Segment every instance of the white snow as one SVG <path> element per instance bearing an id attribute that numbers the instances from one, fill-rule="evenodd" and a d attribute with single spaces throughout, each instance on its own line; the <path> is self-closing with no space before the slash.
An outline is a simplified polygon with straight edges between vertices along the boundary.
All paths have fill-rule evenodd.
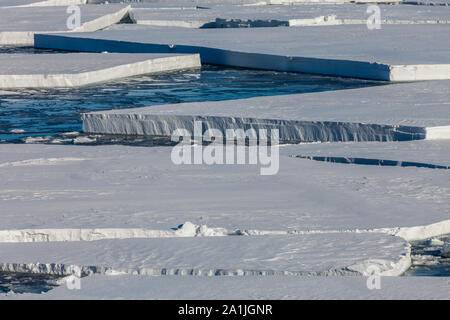
<path id="1" fill-rule="evenodd" d="M 450 126 L 438 126 L 436 127 L 428 127 L 427 130 L 427 139 L 433 140 L 450 139 Z"/>
<path id="2" fill-rule="evenodd" d="M 165 72 L 169 71 L 200 67 L 199 55 L 148 54 L 122 54 L 68 53 L 60 54 L 41 54 L 32 56 L 25 54 L 0 54 L 0 88 L 41 87 L 70 87 L 79 86 L 121 78 L 151 73 Z"/>
<path id="3" fill-rule="evenodd" d="M 200 29 L 157 27 L 133 25 L 117 25 L 108 30 L 91 33 L 79 33 L 48 35 L 37 34 L 35 39 L 37 47 L 57 49 L 120 52 L 159 52 L 182 53 L 200 53 L 202 62 L 214 64 L 271 70 L 305 72 L 310 73 L 394 81 L 417 80 L 446 79 L 450 78 L 449 67 L 449 50 L 450 36 L 447 25 L 386 25 L 378 30 L 370 30 L 364 25 L 349 25 L 314 27 L 308 28 L 306 33 L 304 28 L 251 28 L 219 29 Z M 424 46 L 433 50 L 423 50 Z"/>

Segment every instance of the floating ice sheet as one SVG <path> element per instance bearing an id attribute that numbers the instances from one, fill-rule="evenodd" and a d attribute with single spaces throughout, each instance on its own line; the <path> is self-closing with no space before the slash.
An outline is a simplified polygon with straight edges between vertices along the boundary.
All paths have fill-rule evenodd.
<path id="1" fill-rule="evenodd" d="M 289 157 L 296 154 L 313 153 L 313 145 L 280 147 L 280 163 L 278 175 L 260 177 L 258 165 L 176 165 L 171 162 L 171 147 L 77 146 L 26 145 L 0 145 L 1 162 L 0 215 L 3 230 L 19 229 L 72 228 L 144 228 L 156 230 L 168 230 L 186 221 L 234 230 L 314 231 L 357 230 L 387 228 L 393 232 L 399 227 L 423 226 L 448 220 L 449 214 L 450 171 L 424 168 L 410 168 L 346 165 L 312 161 Z M 444 164 L 440 159 L 448 159 L 445 144 L 436 146 L 436 142 L 422 141 L 387 145 L 386 157 L 397 160 L 412 160 L 412 149 L 429 156 L 417 156 L 417 161 Z M 431 228 L 418 228 L 412 238 L 424 238 L 446 233 L 444 225 Z M 342 156 L 349 154 L 364 156 L 376 156 L 368 151 L 360 152 L 346 144 L 341 147 L 356 151 L 336 154 Z M 381 155 L 384 143 L 380 143 L 376 154 Z M 318 153 L 328 145 L 316 144 Z M 434 147 L 427 147 L 431 142 Z"/>
<path id="2" fill-rule="evenodd" d="M 48 35 L 40 34 L 35 35 L 36 46 L 42 48 L 100 52 L 104 51 L 117 52 L 154 52 L 177 53 L 200 53 L 203 63 L 271 70 L 305 72 L 310 73 L 394 81 L 402 81 L 444 79 L 450 78 L 450 64 L 449 51 L 450 35 L 447 25 L 386 25 L 378 30 L 370 30 L 364 25 L 325 26 L 318 28 L 257 28 L 211 29 L 168 28 L 132 25 L 121 25 L 116 29 L 91 33 L 79 33 Z M 423 50 L 423 48 L 433 48 L 433 50 Z"/>
<path id="3" fill-rule="evenodd" d="M 385 275 L 399 275 L 409 267 L 409 247 L 406 241 L 400 238 L 383 234 L 320 234 L 308 235 L 197 237 L 140 239 L 104 240 L 89 242 L 64 242 L 0 244 L 0 270 L 5 271 L 31 271 L 66 275 L 70 265 L 81 266 L 83 274 L 96 273 L 121 272 L 130 274 L 153 275 L 189 275 L 193 276 L 248 275 L 367 275 L 371 272 L 365 269 L 371 264 L 378 266 Z"/>
<path id="4" fill-rule="evenodd" d="M 96 133 L 156 135 L 170 136 L 175 128 L 183 127 L 192 131 L 194 121 L 202 121 L 205 126 L 215 128 L 224 131 L 229 128 L 280 129 L 280 139 L 284 140 L 312 142 L 317 141 L 368 141 L 427 139 L 448 139 L 450 130 L 448 81 L 433 81 L 435 82 L 406 83 L 366 88 L 302 94 L 275 96 L 213 102 L 185 103 L 141 108 L 104 111 L 85 114 L 83 119 L 84 131 Z"/>

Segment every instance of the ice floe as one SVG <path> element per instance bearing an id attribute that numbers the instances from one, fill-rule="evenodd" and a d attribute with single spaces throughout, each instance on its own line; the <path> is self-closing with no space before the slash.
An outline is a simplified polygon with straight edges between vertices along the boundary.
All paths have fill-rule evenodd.
<path id="1" fill-rule="evenodd" d="M 409 244 L 401 238 L 382 234 L 335 233 L 331 234 L 237 237 L 197 237 L 107 240 L 77 242 L 11 243 L 0 243 L 1 258 L 0 271 L 24 271 L 57 274 L 64 274 L 72 264 L 78 266 L 87 274 L 94 273 L 104 273 L 108 270 L 143 275 L 202 275 L 207 276 L 236 275 L 368 275 L 368 265 L 378 266 L 382 275 L 401 275 L 409 266 Z"/>
<path id="2" fill-rule="evenodd" d="M 108 30 L 90 33 L 52 34 L 35 34 L 35 47 L 68 50 L 100 52 L 130 52 L 200 53 L 202 63 L 271 70 L 300 72 L 393 81 L 403 81 L 445 79 L 450 78 L 449 41 L 448 25 L 435 25 L 386 25 L 378 30 L 370 30 L 364 25 L 324 26 L 320 28 L 309 28 L 307 33 L 303 28 L 268 28 L 206 29 L 172 28 L 131 25 L 124 25 Z M 433 48 L 433 51 L 424 51 L 424 47 Z"/>
<path id="3" fill-rule="evenodd" d="M 277 128 L 280 132 L 280 139 L 287 141 L 381 141 L 427 139 L 449 139 L 450 120 L 448 110 L 449 93 L 448 89 L 449 81 L 408 83 L 384 86 L 327 92 L 275 96 L 213 102 L 188 103 L 87 113 L 83 117 L 83 128 L 85 132 L 98 133 L 170 136 L 175 128 L 186 128 L 192 132 L 194 121 L 202 121 L 205 128 L 216 128 L 224 133 L 227 128 L 262 129 Z"/>
<path id="4" fill-rule="evenodd" d="M 421 238 L 436 236 L 448 229 L 448 200 L 450 187 L 447 170 L 432 170 L 424 168 L 409 168 L 339 165 L 294 158 L 290 155 L 312 152 L 314 146 L 319 150 L 324 150 L 324 144 L 280 147 L 280 172 L 274 176 L 260 176 L 258 168 L 252 165 L 216 166 L 207 164 L 178 166 L 170 161 L 171 147 L 146 148 L 119 146 L 61 146 L 24 144 L 20 145 L 0 145 L 1 156 L 1 203 L 2 230 L 35 229 L 111 229 L 136 228 L 155 230 L 167 230 L 188 220 L 199 226 L 205 224 L 212 228 L 224 228 L 228 230 L 303 231 L 370 230 L 387 228 L 386 232 L 393 234 L 410 227 L 437 225 L 425 228 L 426 234 L 420 235 L 417 231 L 409 230 Z M 35 165 L 11 166 L 10 163 L 27 163 L 44 158 L 65 159 L 74 158 L 87 160 L 57 162 L 39 166 L 39 171 Z M 423 161 L 439 163 L 441 158 L 448 159 L 444 151 L 424 146 L 422 151 L 429 154 Z M 389 153 L 389 158 L 403 160 L 403 151 Z M 414 148 L 414 141 L 403 150 Z M 361 156 L 371 153 L 359 152 Z M 425 144 L 432 142 L 420 141 Z"/>

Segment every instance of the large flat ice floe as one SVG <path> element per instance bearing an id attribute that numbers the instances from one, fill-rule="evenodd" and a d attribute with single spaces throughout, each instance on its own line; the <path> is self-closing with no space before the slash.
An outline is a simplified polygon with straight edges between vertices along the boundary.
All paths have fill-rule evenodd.
<path id="1" fill-rule="evenodd" d="M 37 32 L 69 32 L 73 31 L 84 32 L 90 32 L 102 29 L 120 21 L 128 14 L 129 6 L 117 4 L 104 6 L 98 5 L 80 6 L 80 26 L 73 29 L 68 29 L 67 21 L 73 12 L 67 12 L 67 5 L 55 6 L 21 7 L 9 7 L 1 8 L 0 13 L 0 45 L 33 45 L 34 41 L 34 34 Z"/>
<path id="2" fill-rule="evenodd" d="M 301 28 L 260 28 L 206 29 L 171 28 L 131 25 L 117 25 L 113 29 L 91 33 L 51 34 L 35 34 L 35 47 L 81 51 L 191 53 L 200 53 L 203 63 L 251 68 L 312 73 L 393 81 L 444 79 L 450 78 L 450 54 L 448 25 L 436 25 L 384 25 L 380 30 L 370 30 L 364 25 L 348 25 Z M 423 47 L 434 49 L 424 52 Z"/>
<path id="3" fill-rule="evenodd" d="M 0 271 L 14 271 L 37 272 L 66 275 L 70 266 L 79 266 L 84 274 L 98 273 L 105 274 L 113 272 L 156 276 L 167 275 L 215 276 L 226 275 L 242 276 L 255 275 L 321 275 L 325 276 L 338 275 L 369 275 L 371 270 L 367 267 L 372 264 L 378 266 L 383 275 L 401 275 L 409 266 L 409 245 L 404 239 L 383 234 L 327 234 L 255 236 L 201 237 L 105 240 L 94 241 L 0 244 Z"/>
<path id="4" fill-rule="evenodd" d="M 368 143 L 365 148 L 353 150 L 354 143 L 340 144 L 346 152 L 331 152 L 333 144 L 298 145 L 281 147 L 279 173 L 273 176 L 260 176 L 257 165 L 176 165 L 171 162 L 171 147 L 155 147 L 151 148 L 116 146 L 95 146 L 0 145 L 1 156 L 0 217 L 3 230 L 34 229 L 94 229 L 98 233 L 100 228 L 141 228 L 155 230 L 168 230 L 186 221 L 226 229 L 231 233 L 236 230 L 252 230 L 248 234 L 263 234 L 267 231 L 331 232 L 342 231 L 384 230 L 390 234 L 407 231 L 411 227 L 432 225 L 448 219 L 450 208 L 448 204 L 450 185 L 449 170 L 409 167 L 396 167 L 338 164 L 295 158 L 296 155 L 325 155 L 380 158 L 448 165 L 448 141 L 424 141 L 395 143 Z M 450 232 L 435 225 L 412 237 L 406 237 L 410 240 L 430 237 Z M 71 239 L 68 232 L 54 240 L 77 239 L 76 234 Z M 18 239 L 33 240 L 19 233 Z M 383 156 L 382 151 L 385 145 L 389 147 Z M 413 159 L 412 150 L 416 150 L 417 158 Z M 377 153 L 370 153 L 377 146 Z M 103 237 L 109 238 L 106 230 Z"/>
<path id="5" fill-rule="evenodd" d="M 253 98 L 212 102 L 186 103 L 128 109 L 94 112 L 83 115 L 83 130 L 92 133 L 171 136 L 175 129 L 185 128 L 193 132 L 194 121 L 201 121 L 205 127 L 219 129 L 225 134 L 225 129 L 279 129 L 280 139 L 306 142 L 325 141 L 378 141 L 424 139 L 450 139 L 449 92 L 450 81 L 432 81 L 434 82 L 406 83 L 347 90 Z"/>
<path id="6" fill-rule="evenodd" d="M 37 55 L 21 54 L 0 54 L 0 88 L 43 87 L 47 88 L 58 87 L 74 87 L 121 78 L 151 73 L 155 73 L 200 67 L 200 60 L 198 55 L 156 54 L 143 54 L 97 53 L 62 53 L 58 54 L 41 54 Z"/>

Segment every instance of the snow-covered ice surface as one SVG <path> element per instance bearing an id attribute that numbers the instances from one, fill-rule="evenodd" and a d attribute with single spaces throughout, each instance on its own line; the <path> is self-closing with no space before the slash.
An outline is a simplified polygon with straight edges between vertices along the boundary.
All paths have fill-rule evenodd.
<path id="1" fill-rule="evenodd" d="M 280 149 L 280 173 L 275 176 L 260 176 L 257 168 L 250 166 L 175 166 L 170 160 L 171 148 L 155 147 L 96 146 L 0 145 L 1 201 L 0 217 L 2 225 L 0 251 L 2 270 L 66 274 L 70 265 L 82 266 L 85 273 L 160 275 L 229 275 L 244 276 L 242 284 L 247 283 L 249 275 L 350 275 L 365 274 L 369 265 L 378 265 L 385 275 L 399 275 L 410 266 L 408 241 L 450 233 L 448 200 L 450 196 L 449 171 L 419 168 L 380 167 L 330 164 L 290 157 L 296 154 L 329 148 L 332 154 L 334 144 L 287 145 Z M 448 157 L 448 141 L 416 141 L 399 143 L 344 144 L 355 155 L 367 156 L 387 145 L 387 157 L 397 159 L 410 156 L 414 148 L 423 158 L 417 160 L 437 162 Z M 389 286 L 386 295 L 390 297 L 419 297 L 409 292 L 415 283 L 443 285 L 432 280 L 388 280 L 393 281 L 412 281 L 397 290 Z M 363 279 L 345 280 L 326 277 L 330 286 L 342 287 L 362 285 L 361 291 L 366 289 Z M 85 293 L 81 291 L 73 295 L 97 295 L 109 278 L 95 278 L 97 289 Z M 285 291 L 286 296 L 305 297 L 312 293 L 298 289 L 297 293 Z M 267 293 L 268 297 L 280 297 L 280 288 Z M 308 279 L 310 286 L 325 281 L 314 277 Z M 322 297 L 344 298 L 346 294 L 331 293 Z M 426 297 L 441 297 L 440 288 Z M 169 229 L 184 221 L 193 221 L 175 229 Z M 137 278 L 122 277 L 123 281 L 134 283 Z M 135 297 L 135 293 L 121 292 L 127 298 Z M 260 280 L 261 286 L 269 285 L 272 280 Z M 241 297 L 252 297 L 252 292 L 243 292 Z M 154 297 L 149 289 L 142 297 Z M 111 295 L 118 294 L 112 286 Z M 294 281 L 307 280 L 297 277 Z"/>
<path id="2" fill-rule="evenodd" d="M 171 299 L 194 300 L 217 299 L 348 299 L 449 299 L 448 279 L 432 277 L 381 277 L 381 290 L 368 290 L 366 286 L 367 279 L 363 277 L 320 277 L 282 276 L 260 277 L 153 277 L 134 275 L 118 275 L 114 276 L 94 275 L 81 280 L 81 290 L 70 290 L 65 286 L 61 286 L 41 295 L 28 294 L 0 296 L 0 298 L 17 299 Z"/>
<path id="3" fill-rule="evenodd" d="M 120 78 L 146 74 L 200 67 L 200 60 L 198 55 L 151 54 L 130 54 L 110 53 L 106 54 L 86 53 L 65 53 L 63 54 L 40 54 L 36 55 L 22 54 L 0 54 L 0 88 L 43 87 L 69 87 L 78 86 Z"/>
<path id="4" fill-rule="evenodd" d="M 147 6 L 141 5 L 136 6 L 132 5 L 133 20 L 138 24 L 200 28 L 249 27 L 306 26 L 349 24 L 365 24 L 368 17 L 367 6 L 356 6 L 352 4 L 306 4 L 291 6 L 282 5 L 262 6 L 256 6 L 216 4 L 205 7 L 189 6 L 177 8 L 159 8 L 151 5 Z M 418 23 L 422 24 L 433 23 L 450 23 L 450 8 L 445 7 L 429 6 L 425 8 L 414 6 L 407 6 L 379 5 L 382 23 Z"/>
<path id="5" fill-rule="evenodd" d="M 84 131 L 117 134 L 117 145 L 74 146 L 31 144 L 1 144 L 0 154 L 0 272 L 70 275 L 74 264 L 83 270 L 82 289 L 68 292 L 64 285 L 37 298 L 318 298 L 448 298 L 448 278 L 399 277 L 415 263 L 410 242 L 424 240 L 441 246 L 439 253 L 445 261 L 449 245 L 443 241 L 450 232 L 450 212 L 448 80 L 339 91 L 215 102 L 169 105 L 137 109 L 91 113 L 84 116 Z M 110 26 L 127 16 L 130 7 L 123 5 L 85 6 L 81 9 L 94 15 L 75 33 L 59 33 L 67 20 L 53 0 L 31 8 L 1 8 L 8 19 L 0 28 L 18 44 L 36 37 L 35 47 L 94 52 L 82 54 L 15 55 L 2 53 L 0 60 L 6 66 L 3 77 L 21 75 L 34 76 L 59 70 L 62 80 L 75 84 L 67 74 L 95 73 L 95 81 L 104 81 L 99 71 L 111 72 L 119 63 L 132 76 L 130 65 L 139 64 L 147 52 L 162 59 L 184 59 L 190 56 L 167 57 L 167 53 L 199 53 L 203 63 L 274 70 L 304 72 L 393 81 L 448 79 L 450 74 L 448 24 L 436 23 L 448 15 L 448 8 L 423 5 L 384 7 L 385 23 L 380 30 L 369 31 L 359 17 L 361 11 L 326 4 L 303 13 L 301 5 L 289 7 L 257 5 L 231 7 L 227 16 L 223 12 L 228 6 L 210 2 L 211 9 L 195 9 L 207 19 L 287 19 L 289 26 L 306 22 L 293 19 L 328 17 L 331 13 L 359 24 L 302 28 L 286 27 L 271 28 L 197 29 L 116 24 L 105 31 L 89 32 Z M 280 145 L 279 174 L 262 177 L 259 165 L 175 165 L 171 160 L 172 147 L 136 147 L 120 145 L 121 139 L 138 134 L 169 135 L 174 127 L 191 127 L 194 119 L 205 121 L 207 127 L 225 129 L 232 124 L 261 128 L 279 128 L 287 140 L 348 142 Z M 156 15 L 169 21 L 197 19 L 179 1 Z M 374 265 L 382 271 L 381 290 L 368 290 L 366 279 Z M 135 5 L 136 20 L 153 19 L 151 4 Z M 67 133 L 80 143 L 94 144 L 99 136 Z M 319 24 L 339 24 L 333 16 L 317 20 Z M 43 21 L 53 14 L 58 17 L 54 24 Z M 135 74 L 151 72 L 138 65 Z M 198 66 L 200 57 L 191 55 L 191 62 Z M 31 297 L 6 294 L 6 298 Z M 206 146 L 198 145 L 192 147 L 195 152 Z M 274 4 L 294 1 L 269 1 Z"/>
<path id="6" fill-rule="evenodd" d="M 273 176 L 259 176 L 259 167 L 250 165 L 221 166 L 195 165 L 177 166 L 170 161 L 171 147 L 144 148 L 140 147 L 104 146 L 0 145 L 1 163 L 1 218 L 3 230 L 23 229 L 100 228 L 141 228 L 164 231 L 186 221 L 231 230 L 255 230 L 250 234 L 262 234 L 258 231 L 325 231 L 388 228 L 390 233 L 400 232 L 396 228 L 428 225 L 447 220 L 449 216 L 449 171 L 423 168 L 405 168 L 333 164 L 290 157 L 301 153 L 304 146 L 311 152 L 312 145 L 295 145 L 280 148 L 280 172 Z M 444 142 L 413 141 L 405 143 L 392 144 L 392 150 L 397 144 L 399 149 L 387 156 L 392 159 L 402 160 L 402 154 L 415 146 L 420 150 L 434 150 L 437 159 L 428 158 L 419 160 L 440 164 L 447 156 L 448 148 Z M 416 230 L 409 240 L 424 238 L 446 233 L 445 228 L 432 230 L 426 235 Z M 320 149 L 324 144 L 315 144 Z"/>
<path id="7" fill-rule="evenodd" d="M 450 68 L 449 51 L 450 36 L 447 25 L 386 25 L 378 30 L 369 30 L 366 25 L 348 25 L 313 27 L 307 29 L 301 28 L 265 28 L 201 29 L 158 27 L 124 24 L 115 26 L 108 30 L 90 33 L 52 34 L 36 34 L 35 45 L 41 48 L 100 52 L 104 51 L 117 52 L 158 52 L 181 53 L 200 53 L 203 63 L 285 71 L 292 71 L 395 81 L 446 79 L 450 78 Z M 433 48 L 432 52 L 422 48 Z"/>
<path id="8" fill-rule="evenodd" d="M 62 274 L 70 274 L 67 267 L 75 265 L 80 267 L 83 273 L 121 273 L 147 275 L 175 275 L 208 276 L 233 275 L 237 276 L 262 275 L 369 275 L 368 265 L 380 265 L 380 271 L 389 275 L 398 275 L 404 272 L 409 266 L 408 252 L 409 244 L 401 238 L 382 234 L 349 234 L 326 234 L 267 236 L 185 237 L 144 239 L 132 239 L 42 243 L 0 244 L 1 259 L 0 270 L 4 271 L 8 270 Z"/>
<path id="9" fill-rule="evenodd" d="M 66 32 L 77 31 L 81 32 L 88 31 L 95 31 L 109 26 L 122 20 L 128 14 L 129 6 L 117 4 L 117 5 L 80 6 L 80 26 L 72 30 L 68 29 L 68 20 L 73 12 L 67 12 L 67 5 L 55 6 L 21 7 L 6 7 L 0 9 L 0 45 L 33 45 L 34 41 L 34 34 L 37 32 Z"/>
<path id="10" fill-rule="evenodd" d="M 444 139 L 450 137 L 449 99 L 449 81 L 435 81 L 431 82 L 407 83 L 337 91 L 278 96 L 211 102 L 175 104 L 143 108 L 103 111 L 84 115 L 84 131 L 99 133 L 132 134 L 153 134 L 170 136 L 175 128 L 183 127 L 192 130 L 194 120 L 203 121 L 206 126 L 216 128 L 220 130 L 238 126 L 246 128 L 272 128 L 277 127 L 280 131 L 280 140 L 317 141 L 389 140 L 414 139 Z"/>

